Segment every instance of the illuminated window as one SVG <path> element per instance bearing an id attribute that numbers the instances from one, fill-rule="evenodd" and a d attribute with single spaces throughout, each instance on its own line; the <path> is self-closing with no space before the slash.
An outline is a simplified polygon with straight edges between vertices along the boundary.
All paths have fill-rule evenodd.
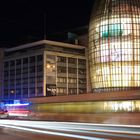
<path id="1" fill-rule="evenodd" d="M 77 83 L 77 79 L 75 78 L 69 78 L 68 81 L 69 84 L 76 84 Z"/>
<path id="2" fill-rule="evenodd" d="M 57 61 L 59 62 L 63 62 L 66 63 L 66 58 L 64 57 L 57 57 Z"/>
<path id="3" fill-rule="evenodd" d="M 58 73 L 66 73 L 66 67 L 58 66 L 57 69 Z"/>

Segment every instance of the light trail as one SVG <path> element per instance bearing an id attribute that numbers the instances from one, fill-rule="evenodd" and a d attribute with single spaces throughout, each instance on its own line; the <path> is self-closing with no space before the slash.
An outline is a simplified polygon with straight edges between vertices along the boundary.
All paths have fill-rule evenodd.
<path id="1" fill-rule="evenodd" d="M 19 129 L 21 130 L 33 132 L 46 134 L 57 135 L 67 137 L 77 138 L 86 139 L 90 139 L 94 140 L 94 138 L 97 140 L 99 140 L 93 136 L 92 138 L 91 135 L 107 136 L 118 137 L 129 138 L 140 139 L 140 126 L 138 125 L 125 125 L 107 124 L 100 124 L 84 123 L 80 123 L 62 122 L 56 122 L 38 121 L 29 121 L 11 120 L 1 120 L 0 122 L 0 126 L 11 128 Z M 87 136 L 88 133 L 91 136 Z M 73 134 L 68 134 L 70 133 L 75 133 Z M 101 140 L 102 140 L 102 138 L 98 138 Z M 87 134 L 86 135 L 86 136 L 83 135 Z M 60 131 L 62 132 L 57 132 Z M 77 133 L 79 134 L 76 134 Z"/>
<path id="2" fill-rule="evenodd" d="M 140 131 L 134 131 L 136 132 L 131 131 L 127 131 L 126 129 L 125 131 L 119 130 L 115 130 L 117 129 L 114 130 L 110 129 L 112 130 L 107 130 L 107 128 L 105 129 L 98 128 L 94 129 L 93 126 L 99 126 L 104 127 L 102 126 L 110 127 L 118 127 L 135 128 L 140 128 L 140 125 L 124 125 L 102 124 L 98 124 L 82 123 L 78 123 L 62 122 L 54 122 L 38 121 L 19 121 L 15 120 L 11 121 L 7 120 L 4 120 L 0 122 L 0 124 L 8 124 L 21 126 L 32 127 L 40 128 L 45 129 L 45 128 L 48 129 L 54 129 L 58 130 L 62 128 L 63 129 L 73 129 L 77 130 L 75 129 L 86 130 L 92 130 L 105 132 L 109 132 L 114 133 L 114 132 L 118 133 L 135 134 L 136 134 L 140 135 Z M 76 128 L 75 126 L 76 124 Z"/>
<path id="3" fill-rule="evenodd" d="M 54 132 L 43 130 L 39 130 L 30 128 L 26 128 L 17 126 L 4 125 L 0 124 L 0 126 L 7 127 L 8 128 L 12 128 L 20 130 L 22 130 L 30 132 L 42 133 L 43 134 L 56 135 L 66 137 L 76 138 L 80 139 L 91 140 L 106 140 L 108 139 L 94 137 L 86 136 L 78 135 L 74 134 L 70 134 L 59 132 Z"/>

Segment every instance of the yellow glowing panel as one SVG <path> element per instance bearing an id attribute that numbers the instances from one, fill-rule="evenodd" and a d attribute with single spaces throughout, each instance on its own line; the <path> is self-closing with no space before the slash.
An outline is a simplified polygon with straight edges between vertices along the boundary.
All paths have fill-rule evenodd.
<path id="1" fill-rule="evenodd" d="M 139 14 L 140 8 L 140 4 L 137 0 L 133 0 L 133 3 L 127 3 L 128 1 L 121 0 L 119 7 L 116 1 L 108 1 L 100 0 L 103 2 L 96 1 L 99 5 L 99 7 L 94 7 L 95 11 L 92 14 L 90 23 L 89 38 L 90 38 L 89 53 L 91 59 L 89 59 L 90 63 L 90 69 L 91 77 L 92 89 L 116 88 L 129 87 L 136 87 L 140 86 L 140 18 Z M 105 4 L 104 6 L 99 4 L 103 3 Z"/>

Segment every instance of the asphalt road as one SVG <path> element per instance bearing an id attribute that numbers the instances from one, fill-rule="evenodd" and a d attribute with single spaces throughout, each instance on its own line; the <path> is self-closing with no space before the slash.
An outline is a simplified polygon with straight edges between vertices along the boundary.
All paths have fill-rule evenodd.
<path id="1" fill-rule="evenodd" d="M 0 140 L 121 140 L 119 139 L 126 140 L 140 140 L 140 126 L 136 125 L 118 125 L 102 124 L 82 123 L 60 122 L 56 122 L 38 121 L 32 121 L 12 120 L 0 120 Z"/>

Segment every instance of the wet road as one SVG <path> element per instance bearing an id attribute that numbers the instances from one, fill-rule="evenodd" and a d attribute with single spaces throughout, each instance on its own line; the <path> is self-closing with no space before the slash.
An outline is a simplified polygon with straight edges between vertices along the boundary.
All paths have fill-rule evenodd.
<path id="1" fill-rule="evenodd" d="M 140 126 L 136 125 L 116 125 L 102 124 L 82 123 L 77 123 L 61 122 L 57 122 L 37 121 L 31 121 L 11 120 L 0 120 L 0 140 L 106 140 L 110 139 L 119 140 L 121 139 L 126 140 L 139 140 L 140 138 Z"/>

